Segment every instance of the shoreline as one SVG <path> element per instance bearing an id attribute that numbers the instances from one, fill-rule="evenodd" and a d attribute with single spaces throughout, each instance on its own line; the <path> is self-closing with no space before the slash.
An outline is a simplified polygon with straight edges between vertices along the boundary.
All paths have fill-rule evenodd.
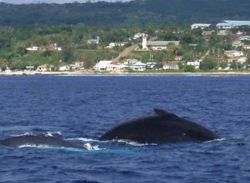
<path id="1" fill-rule="evenodd" d="M 49 72 L 23 71 L 13 71 L 11 72 L 0 72 L 0 77 L 3 76 L 250 76 L 250 71 L 238 72 L 235 71 L 227 72 L 179 72 L 131 72 L 132 73 L 126 72 L 116 72 L 110 73 L 106 72 L 102 72 L 84 71 L 69 71 L 65 72 L 55 71 Z"/>

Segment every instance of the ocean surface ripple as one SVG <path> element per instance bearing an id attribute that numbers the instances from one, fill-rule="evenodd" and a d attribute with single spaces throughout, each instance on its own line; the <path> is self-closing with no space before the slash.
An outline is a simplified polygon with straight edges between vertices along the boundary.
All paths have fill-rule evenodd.
<path id="1" fill-rule="evenodd" d="M 42 183 L 46 182 L 99 183 L 125 183 L 129 182 L 148 183 L 156 182 L 161 183 L 169 182 L 174 183 L 218 183 L 224 182 L 231 183 L 248 183 L 250 179 L 250 101 L 250 77 L 191 77 L 175 76 L 107 77 L 72 77 L 50 76 L 36 76 L 32 77 L 0 77 L 0 139 L 23 134 L 58 133 L 67 139 L 89 144 L 99 148 L 94 151 L 39 147 L 12 148 L 0 147 L 0 183 L 29 182 Z M 221 139 L 203 143 L 189 143 L 160 145 L 150 144 L 138 144 L 134 142 L 121 141 L 117 142 L 101 142 L 97 140 L 100 135 L 112 127 L 128 120 L 146 115 L 150 115 L 155 107 L 164 109 L 203 125 L 219 134 Z"/>

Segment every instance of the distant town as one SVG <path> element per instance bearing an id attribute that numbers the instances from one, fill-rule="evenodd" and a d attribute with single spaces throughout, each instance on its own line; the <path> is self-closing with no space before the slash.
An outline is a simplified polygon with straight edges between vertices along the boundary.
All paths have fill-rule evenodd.
<path id="1" fill-rule="evenodd" d="M 0 74 L 11 74 L 15 73 L 28 74 L 71 72 L 109 73 L 148 72 L 214 72 L 243 71 L 247 72 L 250 68 L 250 21 L 225 20 L 217 24 L 195 23 L 188 27 L 147 27 L 138 31 L 136 28 L 120 28 L 112 31 L 108 30 L 103 30 L 86 29 L 81 24 L 71 28 L 70 33 L 64 32 L 69 27 L 60 27 L 56 30 L 51 30 L 41 34 L 36 32 L 31 37 L 23 38 L 18 38 L 18 34 L 24 30 L 14 30 L 10 27 L 1 29 L 0 38 L 1 45 L 0 60 Z M 8 35 L 12 37 L 7 39 Z M 13 42 L 13 35 L 15 39 Z"/>

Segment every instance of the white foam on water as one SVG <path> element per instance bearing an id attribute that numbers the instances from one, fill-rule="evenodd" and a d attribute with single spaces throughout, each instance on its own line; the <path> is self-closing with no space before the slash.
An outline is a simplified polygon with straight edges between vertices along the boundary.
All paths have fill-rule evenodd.
<path id="1" fill-rule="evenodd" d="M 71 150 L 73 151 L 84 150 L 84 149 L 76 148 L 72 148 L 59 146 L 52 146 L 44 144 L 44 145 L 28 144 L 24 144 L 17 147 L 20 148 L 32 148 L 47 149 L 58 149 Z M 83 145 L 83 148 L 84 148 L 86 149 L 85 150 L 92 151 L 98 151 L 105 150 L 105 148 L 101 148 L 97 145 L 94 145 L 94 146 L 89 143 L 87 143 Z"/>
<path id="2" fill-rule="evenodd" d="M 22 134 L 13 135 L 9 135 L 13 137 L 26 136 L 34 134 L 30 132 L 26 132 Z"/>
<path id="3" fill-rule="evenodd" d="M 137 147 L 150 146 L 156 145 L 158 144 L 150 143 L 139 143 L 134 141 L 119 139 L 121 140 L 113 140 L 113 142 L 123 143 L 129 145 Z"/>
<path id="4" fill-rule="evenodd" d="M 205 143 L 218 142 L 226 141 L 228 139 L 224 138 L 221 138 L 217 139 L 204 142 Z"/>
<path id="5" fill-rule="evenodd" d="M 47 132 L 46 131 L 45 136 L 52 137 L 56 135 L 60 135 L 61 137 L 62 133 L 59 131 L 55 132 Z"/>
<path id="6" fill-rule="evenodd" d="M 45 149 L 49 148 L 52 148 L 52 146 L 44 145 L 28 144 L 24 144 L 17 147 L 20 148 L 47 148 Z"/>
<path id="7" fill-rule="evenodd" d="M 87 138 L 81 137 L 80 137 L 78 138 L 68 138 L 65 140 L 76 140 L 86 142 L 103 142 L 96 139 Z"/>
<path id="8" fill-rule="evenodd" d="M 105 148 L 99 148 L 99 146 L 97 145 L 93 146 L 89 143 L 87 143 L 83 145 L 83 147 L 90 151 L 96 151 L 105 150 Z"/>

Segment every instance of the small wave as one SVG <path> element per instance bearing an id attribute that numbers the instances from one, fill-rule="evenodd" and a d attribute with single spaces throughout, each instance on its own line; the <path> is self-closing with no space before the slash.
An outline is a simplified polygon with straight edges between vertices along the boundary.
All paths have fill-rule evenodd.
<path id="1" fill-rule="evenodd" d="M 62 133 L 59 131 L 55 131 L 57 132 L 50 132 L 40 133 L 42 134 L 49 137 L 58 136 L 62 136 Z M 33 135 L 37 135 L 32 132 L 25 132 L 25 133 L 13 135 L 10 136 L 15 137 L 26 136 Z"/>
<path id="2" fill-rule="evenodd" d="M 105 148 L 99 148 L 99 146 L 97 145 L 94 146 L 89 143 L 86 143 L 86 145 L 85 143 L 83 147 L 90 151 L 98 151 L 105 150 Z"/>
<path id="3" fill-rule="evenodd" d="M 58 136 L 62 136 L 62 133 L 59 131 L 55 131 L 57 132 L 48 132 L 44 133 L 44 135 L 49 137 Z"/>
<path id="4" fill-rule="evenodd" d="M 43 145 L 29 144 L 24 144 L 17 147 L 20 148 L 47 148 L 45 149 L 50 148 L 54 148 L 51 146 L 47 145 Z"/>
<path id="5" fill-rule="evenodd" d="M 86 142 L 102 142 L 104 141 L 100 141 L 96 139 L 87 138 L 81 137 L 79 138 L 67 138 L 67 140 L 74 140 Z"/>
<path id="6" fill-rule="evenodd" d="M 43 145 L 29 144 L 24 144 L 17 147 L 20 148 L 32 148 L 47 149 L 58 149 L 73 150 L 78 150 L 81 148 L 77 149 L 79 148 L 72 148 L 57 146 L 52 146 L 44 144 Z M 89 143 L 84 144 L 83 147 L 86 148 L 82 150 L 94 151 L 98 151 L 105 150 L 105 148 L 101 148 L 97 145 L 92 145 Z"/>
<path id="7" fill-rule="evenodd" d="M 204 142 L 207 143 L 218 142 L 222 142 L 228 140 L 225 138 L 221 138 L 217 139 Z"/>
<path id="8" fill-rule="evenodd" d="M 33 133 L 31 132 L 26 132 L 22 134 L 12 135 L 9 136 L 15 137 L 24 136 L 33 135 Z"/>

